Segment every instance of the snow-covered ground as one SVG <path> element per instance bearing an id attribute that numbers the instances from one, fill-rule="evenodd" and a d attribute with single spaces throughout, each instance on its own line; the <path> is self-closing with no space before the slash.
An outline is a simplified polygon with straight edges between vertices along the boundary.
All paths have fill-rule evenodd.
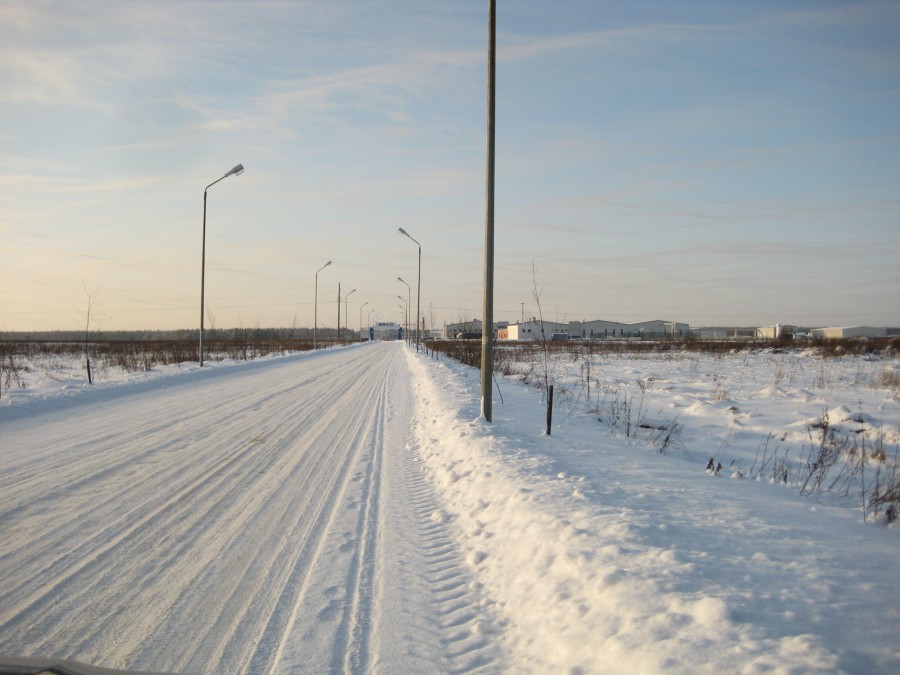
<path id="1" fill-rule="evenodd" d="M 887 673 L 900 671 L 900 528 L 862 514 L 859 499 L 836 488 L 801 491 L 794 479 L 827 411 L 828 428 L 896 455 L 899 413 L 896 390 L 875 387 L 886 363 L 851 358 L 821 363 L 809 355 L 765 353 L 655 358 L 592 357 L 592 391 L 586 392 L 583 363 L 556 364 L 557 402 L 552 436 L 545 435 L 541 392 L 512 378 L 498 378 L 493 425 L 479 418 L 478 371 L 394 344 L 369 345 L 236 365 L 161 369 L 123 381 L 35 383 L 0 398 L 0 654 L 70 658 L 112 667 L 193 672 L 791 672 Z M 786 484 L 774 469 L 785 452 L 792 472 Z M 704 471 L 710 456 L 724 465 L 718 475 Z"/>

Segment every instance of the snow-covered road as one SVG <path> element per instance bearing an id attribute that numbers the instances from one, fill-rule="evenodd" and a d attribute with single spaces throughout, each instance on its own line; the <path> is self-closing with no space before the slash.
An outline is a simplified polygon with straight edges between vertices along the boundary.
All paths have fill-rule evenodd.
<path id="1" fill-rule="evenodd" d="M 408 363 L 399 344 L 376 344 L 153 380 L 5 410 L 0 431 L 0 655 L 64 657 L 107 667 L 204 673 L 460 671 L 503 661 L 497 647 L 483 637 L 491 621 L 451 534 L 416 454 L 407 452 L 413 407 Z"/>
<path id="2" fill-rule="evenodd" d="M 0 655 L 66 658 L 108 667 L 191 673 L 507 673 L 900 673 L 897 526 L 863 519 L 851 500 L 826 492 L 802 497 L 786 483 L 706 473 L 707 457 L 757 445 L 743 436 L 795 428 L 792 423 L 857 399 L 885 431 L 875 436 L 897 458 L 897 392 L 855 383 L 867 361 L 827 364 L 795 355 L 793 365 L 827 384 L 794 394 L 768 385 L 773 365 L 766 353 L 712 359 L 713 374 L 749 371 L 749 379 L 708 378 L 668 361 L 604 362 L 604 378 L 654 377 L 664 398 L 653 402 L 652 413 L 684 414 L 683 446 L 662 454 L 651 444 L 609 432 L 593 414 L 557 414 L 552 437 L 545 435 L 541 393 L 513 378 L 499 378 L 493 425 L 479 416 L 479 371 L 390 342 L 199 369 L 193 364 L 90 386 L 71 381 L 9 393 L 0 402 Z M 726 379 L 739 400 L 721 401 L 717 388 Z M 870 453 L 870 472 L 887 464 Z"/>

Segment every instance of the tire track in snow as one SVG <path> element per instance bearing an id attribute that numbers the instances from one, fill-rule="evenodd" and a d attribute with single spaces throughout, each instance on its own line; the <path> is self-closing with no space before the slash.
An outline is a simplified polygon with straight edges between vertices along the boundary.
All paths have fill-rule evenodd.
<path id="1" fill-rule="evenodd" d="M 434 613 L 432 619 L 445 647 L 444 669 L 450 673 L 461 673 L 494 668 L 502 661 L 499 649 L 488 638 L 500 632 L 500 627 L 480 591 L 481 585 L 473 579 L 455 542 L 455 535 L 450 518 L 442 508 L 433 487 L 427 480 L 418 445 L 411 443 L 404 467 L 415 515 L 416 527 L 424 561 L 421 574 L 433 600 Z"/>
<path id="2" fill-rule="evenodd" d="M 385 426 L 387 392 L 390 381 L 386 376 L 374 412 L 375 431 L 371 440 L 360 502 L 360 514 L 356 530 L 359 534 L 359 544 L 351 559 L 346 588 L 350 601 L 344 614 L 336 642 L 335 657 L 343 657 L 334 661 L 332 670 L 336 672 L 341 661 L 345 672 L 354 673 L 366 672 L 369 653 L 369 637 L 372 625 L 374 578 L 376 566 L 381 560 L 377 553 L 377 530 L 378 526 L 382 476 L 381 468 L 385 442 Z"/>
<path id="3" fill-rule="evenodd" d="M 301 553 L 293 562 L 292 569 L 285 581 L 273 610 L 268 619 L 264 636 L 257 642 L 258 646 L 243 672 L 252 673 L 276 672 L 286 646 L 292 637 L 297 618 L 299 606 L 306 600 L 310 590 L 312 574 L 321 562 L 326 536 L 333 532 L 335 521 L 352 476 L 351 466 L 359 462 L 370 428 L 383 424 L 383 386 L 379 394 L 375 395 L 376 390 L 369 390 L 362 409 L 371 411 L 365 418 L 360 416 L 350 446 L 353 452 L 347 452 L 341 470 L 334 475 L 340 480 L 332 484 L 330 498 L 321 502 L 322 506 L 330 506 L 326 513 L 324 509 L 317 513 L 315 520 L 322 525 L 313 533 L 304 537 L 307 543 Z M 366 387 L 383 379 L 393 360 L 392 358 L 383 371 L 380 369 L 366 380 Z"/>
<path id="4" fill-rule="evenodd" d="M 73 489 L 48 496 L 36 480 L 30 489 L 19 492 L 15 507 L 22 513 L 23 503 L 40 515 L 33 503 L 67 504 L 60 519 L 52 519 L 41 537 L 29 540 L 21 530 L 1 544 L 4 566 L 13 576 L 0 583 L 0 645 L 28 644 L 32 648 L 83 654 L 94 653 L 111 665 L 159 661 L 160 653 L 166 656 L 167 667 L 183 665 L 192 646 L 181 650 L 177 630 L 163 629 L 143 649 L 148 625 L 165 625 L 182 617 L 201 634 L 209 620 L 199 614 L 227 609 L 227 602 L 197 597 L 197 585 L 224 597 L 221 570 L 231 547 L 267 549 L 280 534 L 262 539 L 242 526 L 272 525 L 276 519 L 257 516 L 261 510 L 283 512 L 298 504 L 274 498 L 263 505 L 260 495 L 282 493 L 288 480 L 301 481 L 334 464 L 335 448 L 348 446 L 343 437 L 349 433 L 320 412 L 329 408 L 354 410 L 363 353 L 327 374 L 334 384 L 330 389 L 301 387 L 280 391 L 300 394 L 299 399 L 273 406 L 271 417 L 288 419 L 281 443 L 249 442 L 245 410 L 259 409 L 279 398 L 270 393 L 261 398 L 242 390 L 209 414 L 197 436 L 220 424 L 222 429 L 207 441 L 182 450 L 166 469 L 145 474 L 142 486 L 120 476 L 122 485 L 104 501 L 96 518 L 86 488 L 111 484 L 109 471 L 96 471 L 97 462 L 90 459 L 81 464 L 69 454 L 71 466 L 59 481 L 65 489 L 67 477 Z M 128 459 L 154 453 L 146 448 L 172 441 L 159 441 L 165 426 L 157 422 L 160 432 L 141 442 L 141 433 L 96 434 L 95 454 L 112 456 L 117 466 L 129 467 Z M 309 448 L 290 469 L 291 439 L 304 432 L 321 439 L 320 447 Z M 25 569 L 35 569 L 34 581 L 24 584 L 13 581 Z M 163 412 L 177 414 L 185 406 L 179 401 Z M 77 615 L 96 614 L 96 622 L 79 622 Z M 319 412 L 319 421 L 301 412 L 308 407 Z M 349 428 L 358 432 L 369 423 L 362 419 Z M 127 621 L 138 605 L 142 621 Z M 335 467 L 339 475 L 349 467 L 349 458 Z M 123 645 L 135 644 L 127 656 L 121 656 Z M 295 538 L 303 538 L 308 532 L 295 529 Z M 68 455 L 62 441 L 55 452 Z M 229 563 L 228 572 L 237 571 L 238 564 Z M 271 428 L 252 438 L 273 434 Z M 0 527 L 15 520 L 3 517 Z M 327 507 L 330 493 L 323 497 L 322 505 Z M 254 546 L 240 540 L 253 537 Z M 154 541 L 154 527 L 162 541 Z M 132 567 L 118 570 L 124 561 Z"/>
<path id="5" fill-rule="evenodd" d="M 335 449 L 342 449 L 339 462 L 322 462 L 317 465 L 317 471 L 295 482 L 311 487 L 309 500 L 299 498 L 291 509 L 296 515 L 286 535 L 279 539 L 277 552 L 266 565 L 264 574 L 247 574 L 261 580 L 252 602 L 236 608 L 234 614 L 240 617 L 227 629 L 228 639 L 215 652 L 222 662 L 243 664 L 240 672 L 256 673 L 273 672 L 284 644 L 290 639 L 297 605 L 302 602 L 307 591 L 311 572 L 318 566 L 325 539 L 333 529 L 335 517 L 344 498 L 354 465 L 358 460 L 359 452 L 373 423 L 372 414 L 348 416 L 354 408 L 364 411 L 372 409 L 371 401 L 383 374 L 383 363 L 361 372 L 350 367 L 338 383 L 343 396 L 318 401 L 320 421 L 312 432 L 303 430 L 301 445 L 310 450 L 319 444 L 330 450 L 327 454 L 333 458 Z M 331 408 L 347 415 L 348 425 L 335 424 L 335 419 L 323 413 Z M 199 661 L 194 668 L 204 665 Z M 222 616 L 233 614 L 225 611 Z"/>
<path id="6" fill-rule="evenodd" d="M 75 549 L 67 557 L 58 559 L 44 572 L 45 582 L 36 584 L 37 588 L 21 598 L 15 592 L 3 599 L 8 611 L 16 615 L 16 622 L 29 622 L 46 613 L 47 608 L 57 600 L 63 588 L 78 585 L 79 580 L 84 574 L 103 564 L 113 552 L 129 542 L 137 541 L 147 533 L 159 519 L 177 520 L 177 515 L 185 510 L 185 505 L 215 487 L 221 489 L 221 484 L 231 467 L 242 459 L 242 452 L 238 449 L 213 473 L 194 477 L 183 485 L 163 502 L 150 509 L 145 509 L 145 504 L 131 509 L 131 513 L 140 513 L 134 520 L 121 519 L 108 528 L 103 529 Z M 95 583 L 88 582 L 67 597 L 68 604 L 81 605 L 86 597 L 95 596 Z M 57 542 L 71 535 L 73 528 L 69 527 L 60 532 L 50 532 Z M 4 565 L 27 564 L 36 560 L 33 556 L 21 562 L 17 560 L 3 560 Z M 0 623 L 0 634 L 5 633 L 9 625 Z M 171 551 L 171 557 L 176 557 L 182 552 L 179 548 Z M 29 587 L 21 587 L 19 593 L 25 593 Z M 48 633 L 47 640 L 52 641 L 53 635 Z M 41 551 L 34 555 L 41 556 Z"/>
<path id="7" fill-rule="evenodd" d="M 43 654 L 115 667 L 206 673 L 324 672 L 456 672 L 497 669 L 498 653 L 488 638 L 496 629 L 456 548 L 453 522 L 445 520 L 415 449 L 408 446 L 412 400 L 409 369 L 398 345 L 371 345 L 221 376 L 192 375 L 159 391 L 50 411 L 32 419 L 20 412 L 0 429 L 0 652 Z"/>

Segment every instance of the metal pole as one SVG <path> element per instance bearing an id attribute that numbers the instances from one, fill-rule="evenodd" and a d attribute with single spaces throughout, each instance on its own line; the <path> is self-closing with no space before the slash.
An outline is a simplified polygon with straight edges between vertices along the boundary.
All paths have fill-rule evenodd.
<path id="1" fill-rule="evenodd" d="M 348 313 L 349 302 L 349 298 L 356 290 L 355 288 L 348 293 L 347 293 L 344 299 L 345 317 L 345 329 L 349 330 Z"/>
<path id="2" fill-rule="evenodd" d="M 412 345 L 412 338 L 409 332 L 409 317 L 408 310 L 411 305 L 411 289 L 410 285 L 398 276 L 397 278 L 402 284 L 407 285 L 408 291 L 408 297 L 406 301 L 407 305 L 406 333 L 406 340 L 408 345 Z M 400 232 L 406 233 L 402 231 L 402 227 Z M 403 300 L 402 297 L 399 299 Z"/>
<path id="3" fill-rule="evenodd" d="M 204 319 L 205 283 L 205 243 L 206 223 L 207 187 L 204 191 L 203 198 L 203 216 L 202 239 L 201 287 L 200 327 L 199 341 L 199 366 L 203 368 L 203 341 Z"/>
<path id="4" fill-rule="evenodd" d="M 204 320 L 205 290 L 205 244 L 206 222 L 207 190 L 211 187 L 222 180 L 232 175 L 239 175 L 244 172 L 244 168 L 242 164 L 238 164 L 221 177 L 205 187 L 203 198 L 203 215 L 202 238 L 201 280 L 201 296 L 200 319 L 199 350 L 199 366 L 203 367 L 203 342 Z"/>
<path id="5" fill-rule="evenodd" d="M 362 340 L 362 313 L 363 307 L 369 304 L 367 300 L 366 302 L 360 305 L 359 312 L 359 330 L 360 340 Z"/>
<path id="6" fill-rule="evenodd" d="M 339 281 L 338 291 L 337 304 L 337 339 L 339 345 L 340 343 L 341 336 L 340 331 L 340 319 L 341 297 L 341 286 Z"/>
<path id="7" fill-rule="evenodd" d="M 421 280 L 421 253 L 422 255 L 421 244 L 418 247 L 418 264 L 417 287 L 417 315 L 416 322 L 417 320 L 416 339 L 416 351 L 419 352 L 419 347 L 420 337 L 419 333 L 420 315 Z"/>
<path id="8" fill-rule="evenodd" d="M 409 300 L 403 299 L 401 295 L 396 296 L 403 302 L 406 308 L 404 312 L 405 339 L 409 345 L 409 342 Z M 403 306 L 400 307 L 403 309 Z"/>
<path id="9" fill-rule="evenodd" d="M 401 227 L 397 230 L 416 244 L 418 248 L 418 263 L 417 286 L 417 311 L 415 327 L 416 325 L 416 348 L 418 354 L 419 348 L 419 326 L 421 314 L 420 313 L 421 285 L 421 260 L 422 248 L 420 243 Z"/>
<path id="10" fill-rule="evenodd" d="M 317 284 L 318 270 L 315 275 L 315 288 L 314 311 L 314 350 L 318 349 L 317 348 Z"/>
<path id="11" fill-rule="evenodd" d="M 333 263 L 330 260 L 321 267 L 316 271 L 315 276 L 315 288 L 314 311 L 314 350 L 317 349 L 317 300 L 318 296 L 317 291 L 317 281 L 318 273 Z"/>
<path id="12" fill-rule="evenodd" d="M 489 10 L 488 61 L 488 103 L 487 126 L 486 195 L 485 247 L 484 256 L 484 287 L 481 370 L 481 404 L 482 414 L 488 422 L 492 422 L 492 377 L 493 355 L 493 287 L 494 265 L 494 183 L 495 161 L 495 115 L 496 31 L 496 0 L 488 0 Z"/>

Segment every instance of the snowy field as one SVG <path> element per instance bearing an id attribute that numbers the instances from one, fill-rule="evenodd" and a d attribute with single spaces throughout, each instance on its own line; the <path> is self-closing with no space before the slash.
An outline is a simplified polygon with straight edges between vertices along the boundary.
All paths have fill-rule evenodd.
<path id="1" fill-rule="evenodd" d="M 897 458 L 900 405 L 889 362 L 856 357 L 822 360 L 808 354 L 766 352 L 636 358 L 604 355 L 547 362 L 558 396 L 551 436 L 546 436 L 542 393 L 516 376 L 498 379 L 492 425 L 479 418 L 478 371 L 391 343 L 203 368 L 187 364 L 87 385 L 59 374 L 45 379 L 33 363 L 28 388 L 5 391 L 0 402 L 0 655 L 64 657 L 110 667 L 204 673 L 247 672 L 900 673 L 900 529 L 865 501 L 876 480 L 887 481 Z M 822 474 L 808 468 L 824 449 L 836 457 Z M 520 368 L 534 380 L 534 363 Z M 710 457 L 722 470 L 705 471 Z"/>

